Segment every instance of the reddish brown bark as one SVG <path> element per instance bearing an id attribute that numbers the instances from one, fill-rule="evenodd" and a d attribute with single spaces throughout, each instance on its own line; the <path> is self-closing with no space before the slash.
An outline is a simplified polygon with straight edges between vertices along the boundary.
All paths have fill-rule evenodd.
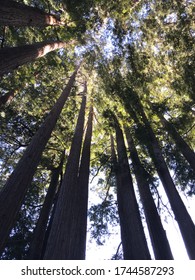
<path id="1" fill-rule="evenodd" d="M 52 171 L 51 180 L 43 206 L 41 210 L 39 218 L 36 227 L 34 231 L 32 240 L 30 246 L 29 254 L 28 255 L 28 259 L 34 260 L 39 259 L 41 259 L 43 248 L 45 237 L 48 222 L 50 213 L 53 203 L 57 188 L 59 179 L 59 176 L 62 170 L 64 159 L 64 152 L 60 163 L 58 167 L 53 169 Z"/>
<path id="2" fill-rule="evenodd" d="M 117 145 L 118 163 L 115 163 L 115 171 L 117 182 L 117 196 L 119 216 L 120 218 L 121 235 L 124 257 L 125 260 L 147 260 L 151 258 L 148 248 L 145 236 L 137 202 L 135 194 L 131 175 L 128 161 L 126 149 L 124 141 L 123 133 L 116 119 L 115 121 L 116 139 Z M 115 159 L 116 157 L 113 150 L 112 152 Z"/>
<path id="3" fill-rule="evenodd" d="M 70 152 L 67 163 L 65 173 L 59 194 L 54 215 L 50 232 L 45 252 L 44 259 L 61 260 L 74 260 L 78 258 L 77 254 L 77 250 L 75 240 L 75 235 L 81 234 L 77 230 L 77 225 L 78 212 L 80 209 L 77 198 L 78 194 L 78 178 L 80 158 L 82 142 L 84 125 L 85 111 L 86 101 L 86 97 L 87 96 L 83 95 L 81 107 L 79 114 L 75 131 L 71 146 Z"/>
<path id="4" fill-rule="evenodd" d="M 16 26 L 20 27 L 25 26 L 30 26 L 43 27 L 51 25 L 51 26 L 55 26 L 64 25 L 64 23 L 60 21 L 60 19 L 56 17 L 57 16 L 45 12 L 37 8 L 28 6 L 18 2 L 7 0 L 0 0 L 0 25 L 9 26 Z"/>
<path id="5" fill-rule="evenodd" d="M 26 193 L 31 183 L 34 174 L 41 158 L 42 153 L 49 139 L 66 101 L 70 93 L 72 87 L 74 83 L 78 67 L 72 75 L 67 85 L 61 95 L 52 109 L 41 126 L 32 139 L 31 142 L 21 158 L 13 172 L 8 179 L 4 187 L 0 193 L 0 252 L 3 250 L 7 239 L 16 219 Z"/>
<path id="6" fill-rule="evenodd" d="M 148 181 L 148 175 L 141 162 L 138 155 L 137 150 L 134 144 L 134 142 L 129 129 L 127 127 L 125 130 L 129 149 L 133 167 L 140 195 L 143 206 L 146 219 L 153 249 L 155 257 L 155 259 L 160 260 L 169 260 L 173 259 L 169 243 L 167 238 L 166 233 L 162 225 L 161 220 L 159 215 L 151 193 L 150 188 Z"/>
<path id="7" fill-rule="evenodd" d="M 142 105 L 137 95 L 136 110 L 140 115 L 144 124 L 145 133 L 145 137 L 147 140 L 147 144 L 150 155 L 153 161 L 158 174 L 160 179 L 162 183 L 168 198 L 172 209 L 179 226 L 184 243 L 190 259 L 195 259 L 195 226 L 181 198 L 179 194 L 173 181 L 166 163 L 162 153 L 161 148 L 145 113 Z"/>
<path id="8" fill-rule="evenodd" d="M 84 260 L 85 258 L 86 246 L 87 224 L 87 220 L 88 200 L 88 190 L 90 166 L 90 153 L 91 143 L 93 124 L 93 107 L 91 106 L 89 114 L 86 133 L 83 145 L 83 147 L 80 166 L 79 170 L 78 185 L 78 194 L 77 199 L 79 207 L 78 211 L 77 224 L 77 231 L 74 233 L 78 232 L 80 233 L 75 235 L 75 249 L 76 253 L 74 254 L 76 259 L 80 260 Z"/>
<path id="9" fill-rule="evenodd" d="M 0 49 L 0 77 L 4 74 L 8 73 L 13 70 L 24 64 L 32 62 L 37 59 L 44 56 L 48 53 L 55 50 L 66 47 L 66 43 L 59 41 L 55 41 L 57 42 L 44 42 L 36 43 L 32 45 L 26 45 L 18 47 L 11 47 Z"/>

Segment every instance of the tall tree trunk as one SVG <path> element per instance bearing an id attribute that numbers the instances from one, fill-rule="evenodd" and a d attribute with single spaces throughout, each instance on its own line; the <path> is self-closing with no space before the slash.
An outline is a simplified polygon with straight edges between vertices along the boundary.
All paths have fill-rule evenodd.
<path id="1" fill-rule="evenodd" d="M 4 248 L 4 246 L 7 239 L 17 217 L 17 215 L 20 209 L 25 195 L 28 188 L 31 183 L 34 174 L 41 158 L 42 153 L 51 135 L 53 129 L 59 117 L 65 103 L 70 93 L 72 87 L 74 83 L 78 67 L 72 75 L 67 85 L 59 98 L 54 106 L 41 126 L 32 139 L 31 142 L 21 158 L 12 174 L 11 174 L 4 187 L 0 193 L 0 253 Z"/>
<path id="2" fill-rule="evenodd" d="M 85 115 L 86 97 L 84 93 L 82 100 L 81 108 L 79 114 L 77 123 L 74 135 L 72 142 L 70 151 L 62 184 L 60 190 L 55 211 L 51 229 L 46 248 L 44 259 L 69 260 L 73 260 L 78 258 L 76 254 L 77 250 L 75 242 L 75 236 L 81 233 L 77 229 L 77 224 L 78 210 L 80 210 L 80 206 L 77 204 L 78 180 L 80 157 L 82 143 L 84 124 Z M 86 85 L 85 87 L 85 94 L 86 92 Z"/>
<path id="3" fill-rule="evenodd" d="M 147 143 L 149 152 L 154 164 L 160 179 L 162 183 L 170 203 L 172 209 L 179 226 L 188 254 L 190 259 L 195 259 L 195 226 L 181 198 L 176 188 L 169 171 L 164 158 L 158 141 L 144 111 L 141 103 L 137 95 L 137 102 L 135 107 L 138 113 L 139 112 L 143 122 L 145 126 L 145 135 L 148 139 Z"/>
<path id="4" fill-rule="evenodd" d="M 24 64 L 32 62 L 38 58 L 45 56 L 48 53 L 55 50 L 62 48 L 63 48 L 68 44 L 63 42 L 58 41 L 56 42 L 44 42 L 36 43 L 31 45 L 27 45 L 16 47 L 8 47 L 0 49 L 0 77 L 4 74 L 8 73 L 13 70 Z"/>
<path id="5" fill-rule="evenodd" d="M 150 259 L 150 255 L 147 244 L 145 236 L 137 202 L 135 194 L 127 156 L 126 149 L 124 141 L 123 133 L 119 125 L 117 120 L 115 120 L 116 139 L 117 145 L 118 162 L 116 171 L 117 187 L 117 196 L 119 216 L 120 219 L 121 235 L 124 257 L 125 260 L 144 260 Z"/>
<path id="6" fill-rule="evenodd" d="M 178 150 L 182 153 L 186 160 L 187 160 L 194 171 L 195 173 L 195 154 L 193 151 L 180 135 L 175 128 L 173 124 L 165 119 L 162 113 L 158 113 L 159 119 L 160 117 L 161 122 L 172 138 L 175 142 L 177 147 L 178 147 Z"/>
<path id="7" fill-rule="evenodd" d="M 42 208 L 40 214 L 36 227 L 34 231 L 32 240 L 30 246 L 29 254 L 28 255 L 28 259 L 35 260 L 37 259 L 41 259 L 44 241 L 49 217 L 54 199 L 56 192 L 59 179 L 59 176 L 62 170 L 64 159 L 64 151 L 62 156 L 61 161 L 58 167 L 53 169 L 52 172 L 51 180 L 45 200 Z"/>
<path id="8" fill-rule="evenodd" d="M 59 195 L 60 190 L 62 183 L 63 172 L 61 172 L 60 177 L 61 177 L 60 180 L 58 189 L 56 195 L 55 195 L 52 209 L 51 214 L 48 225 L 47 229 L 45 233 L 45 236 L 43 244 L 41 258 L 39 259 L 43 259 L 46 249 L 49 236 L 52 226 L 53 218 L 54 220 L 54 215 L 56 208 L 57 202 Z"/>
<path id="9" fill-rule="evenodd" d="M 148 176 L 146 171 L 142 165 L 140 160 L 129 129 L 126 126 L 125 131 L 126 135 L 131 158 L 134 171 L 139 191 L 144 210 L 145 215 L 151 240 L 154 253 L 155 259 L 160 260 L 169 260 L 173 259 L 169 243 L 167 239 L 166 233 L 163 227 L 151 193 L 149 184 L 147 180 Z"/>
<path id="10" fill-rule="evenodd" d="M 37 8 L 31 7 L 14 1 L 6 0 L 0 0 L 0 25 L 9 26 L 15 26 L 19 27 L 24 26 L 34 26 L 39 27 L 64 25 L 65 24 L 59 20 L 56 16 L 45 12 Z"/>
<path id="11" fill-rule="evenodd" d="M 78 183 L 78 190 L 77 201 L 79 208 L 77 220 L 78 225 L 77 226 L 77 232 L 79 232 L 79 234 L 77 233 L 75 237 L 75 247 L 77 252 L 75 253 L 74 254 L 76 259 L 80 260 L 84 260 L 85 258 L 86 246 L 87 224 L 87 220 L 88 200 L 88 186 L 89 182 L 90 162 L 90 156 L 91 140 L 92 136 L 93 120 L 93 107 L 91 106 L 88 119 L 87 129 L 84 142 L 83 147 L 79 172 Z"/>

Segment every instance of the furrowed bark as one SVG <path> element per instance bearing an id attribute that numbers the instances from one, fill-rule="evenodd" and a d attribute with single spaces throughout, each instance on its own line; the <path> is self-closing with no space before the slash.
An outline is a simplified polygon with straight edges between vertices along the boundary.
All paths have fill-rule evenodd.
<path id="1" fill-rule="evenodd" d="M 142 164 L 140 160 L 132 137 L 129 128 L 126 127 L 125 130 L 126 135 L 131 158 L 134 171 L 141 199 L 143 206 L 146 219 L 153 249 L 155 257 L 155 259 L 160 260 L 169 260 L 173 259 L 169 243 L 167 238 L 166 233 L 162 225 L 161 220 L 159 215 L 151 193 L 150 188 L 148 181 L 148 177 L 147 173 Z"/>
<path id="2" fill-rule="evenodd" d="M 28 255 L 28 259 L 35 260 L 37 259 L 41 259 L 44 241 L 47 228 L 48 221 L 50 213 L 58 185 L 59 177 L 60 174 L 62 170 L 64 159 L 64 152 L 60 163 L 58 167 L 52 170 L 51 180 L 45 200 L 42 208 L 40 214 L 36 227 L 34 231 L 32 240 L 30 246 L 29 254 Z"/>
<path id="3" fill-rule="evenodd" d="M 175 186 L 164 158 L 158 141 L 149 122 L 142 105 L 140 101 L 137 96 L 137 101 L 136 108 L 137 112 L 141 115 L 145 128 L 145 137 L 147 137 L 147 142 L 148 150 L 153 161 L 157 172 L 162 183 L 168 198 L 176 220 L 179 226 L 184 243 L 190 259 L 195 259 L 195 226 L 181 198 Z"/>
<path id="4" fill-rule="evenodd" d="M 116 119 L 115 122 L 116 138 L 117 146 L 118 162 L 117 167 L 115 171 L 117 182 L 117 196 L 119 216 L 120 218 L 121 234 L 124 256 L 124 260 L 144 260 L 151 259 L 146 240 L 140 215 L 138 206 L 135 195 L 132 179 L 130 172 L 128 160 L 124 140 L 123 133 Z"/>
<path id="5" fill-rule="evenodd" d="M 7 0 L 0 0 L 0 25 L 5 26 L 15 26 L 19 27 L 28 26 L 42 27 L 51 26 L 59 26 L 64 25 L 57 16 L 47 13 L 37 8 L 29 6 L 26 5 L 18 2 Z"/>
<path id="6" fill-rule="evenodd" d="M 79 172 L 78 183 L 78 194 L 77 199 L 79 207 L 78 215 L 77 220 L 78 225 L 77 226 L 77 231 L 75 231 L 75 233 L 79 232 L 79 234 L 76 234 L 75 239 L 75 243 L 74 247 L 76 251 L 76 253 L 72 253 L 74 254 L 76 259 L 80 260 L 84 260 L 85 258 L 86 246 L 87 224 L 87 220 L 88 200 L 88 187 L 89 183 L 90 161 L 90 153 L 91 143 L 93 124 L 93 107 L 91 106 L 88 119 L 87 129 L 84 142 L 83 147 Z"/>
<path id="7" fill-rule="evenodd" d="M 66 168 L 65 174 L 63 180 L 60 190 L 52 223 L 51 229 L 48 240 L 44 257 L 44 259 L 63 260 L 72 260 L 77 259 L 74 249 L 75 243 L 75 239 L 73 238 L 76 234 L 80 234 L 77 231 L 77 214 L 79 209 L 79 205 L 77 204 L 78 180 L 79 167 L 81 150 L 83 134 L 85 113 L 86 100 L 86 96 L 83 94 L 81 108 L 79 114 L 75 131 L 71 146 L 70 152 L 67 163 Z M 85 87 L 85 93 L 86 91 L 86 85 Z"/>
<path id="8" fill-rule="evenodd" d="M 35 61 L 35 60 L 44 56 L 48 53 L 55 50 L 62 48 L 64 48 L 67 44 L 67 43 L 59 41 L 55 41 L 57 42 L 44 42 L 36 43 L 31 45 L 27 45 L 16 47 L 8 47 L 0 49 L 0 76 L 3 76 L 2 75 L 10 72 L 22 65 Z"/>
<path id="9" fill-rule="evenodd" d="M 52 109 L 41 126 L 32 139 L 31 142 L 24 153 L 13 172 L 8 179 L 4 187 L 0 193 L 0 252 L 3 250 L 7 239 L 16 219 L 26 193 L 30 185 L 37 167 L 41 158 L 42 153 L 49 139 L 66 101 L 70 93 L 72 87 L 74 83 L 79 66 L 76 70 L 72 75 L 67 85 L 61 95 Z"/>

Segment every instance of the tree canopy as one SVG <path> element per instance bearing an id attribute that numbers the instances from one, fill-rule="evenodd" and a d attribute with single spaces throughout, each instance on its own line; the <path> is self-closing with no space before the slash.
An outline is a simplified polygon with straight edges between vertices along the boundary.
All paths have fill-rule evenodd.
<path id="1" fill-rule="evenodd" d="M 57 219 L 55 213 L 61 206 L 66 195 L 71 195 L 83 179 L 80 173 L 85 172 L 89 183 L 88 224 L 88 233 L 91 239 L 96 241 L 98 246 L 105 244 L 111 235 L 120 227 L 122 222 L 118 198 L 119 186 L 122 182 L 120 170 L 123 160 L 118 149 L 116 123 L 124 137 L 130 172 L 139 207 L 139 213 L 144 227 L 148 227 L 145 210 L 139 191 L 132 154 L 136 155 L 144 180 L 150 191 L 161 221 L 168 216 L 176 219 L 182 232 L 178 216 L 188 215 L 187 210 L 177 214 L 169 196 L 169 204 L 164 205 L 164 195 L 162 191 L 163 180 L 158 155 L 160 153 L 179 198 L 184 195 L 193 199 L 195 192 L 195 133 L 194 125 L 195 105 L 195 26 L 193 1 L 189 0 L 176 1 L 124 0 L 111 1 L 99 0 L 72 1 L 64 0 L 23 0 L 9 2 L 8 9 L 0 9 L 0 17 L 5 18 L 0 23 L 0 104 L 0 194 L 4 192 L 4 186 L 19 163 L 42 125 L 53 113 L 53 109 L 65 90 L 69 85 L 69 93 L 65 104 L 62 108 L 42 151 L 27 189 L 18 208 L 18 213 L 1 254 L 1 259 L 27 259 L 34 232 L 50 186 L 53 170 L 58 168 L 64 155 L 63 167 L 61 168 L 54 197 L 49 208 L 48 221 L 43 248 L 47 253 L 47 245 L 55 232 L 49 228 Z M 9 12 L 16 13 L 14 2 L 37 11 L 40 17 L 50 16 L 55 18 L 56 24 L 41 24 L 38 17 L 33 17 L 34 25 L 24 21 L 18 25 L 8 22 Z M 182 234 L 189 258 L 195 259 L 195 235 L 190 241 Z M 67 213 L 67 228 L 76 210 L 79 200 L 76 192 L 74 201 L 75 208 L 69 209 L 68 201 L 65 208 Z M 75 129 L 79 121 L 82 99 L 86 99 L 85 114 L 80 132 Z M 82 165 L 85 144 L 91 150 L 85 153 L 90 162 L 89 175 Z M 118 250 L 111 255 L 110 259 L 123 259 L 124 246 L 122 250 L 115 244 Z M 44 48 L 41 54 L 32 53 L 33 46 L 40 46 Z M 132 149 L 128 147 L 126 128 L 131 134 Z M 78 149 L 78 155 L 73 157 L 72 150 L 75 145 Z M 76 164 L 75 177 L 71 180 L 72 167 Z M 193 217 L 189 217 L 189 222 L 194 233 Z M 194 244 L 193 251 L 189 251 L 188 241 Z M 113 149 L 116 150 L 116 162 L 113 164 Z M 70 186 L 69 193 L 62 188 L 66 184 Z M 79 136 L 80 142 L 74 140 L 76 131 Z M 20 15 L 28 10 L 20 8 Z M 89 128 L 93 135 L 87 137 Z M 75 79 L 70 85 L 72 74 Z M 153 257 L 154 248 L 149 251 Z M 60 47 L 50 47 L 58 43 Z M 151 236 L 146 239 L 150 244 Z M 82 198 L 82 193 L 80 189 L 78 193 Z M 3 6 L 6 1 L 0 0 Z M 86 190 L 85 204 L 88 195 Z M 77 164 L 73 161 L 77 157 Z M 176 199 L 173 194 L 172 201 Z"/>

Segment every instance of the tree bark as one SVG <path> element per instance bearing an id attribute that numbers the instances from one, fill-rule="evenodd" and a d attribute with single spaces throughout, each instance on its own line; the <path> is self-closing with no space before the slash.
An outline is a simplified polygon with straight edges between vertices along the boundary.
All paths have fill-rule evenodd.
<path id="1" fill-rule="evenodd" d="M 51 26 L 58 26 L 63 25 L 65 24 L 59 20 L 56 16 L 45 12 L 37 8 L 31 7 L 14 1 L 6 0 L 0 0 L 0 25 L 7 26 L 15 26 L 19 27 L 28 26 L 42 27 Z"/>
<path id="2" fill-rule="evenodd" d="M 66 47 L 66 43 L 59 41 L 55 41 L 57 42 L 44 42 L 36 43 L 31 45 L 27 45 L 16 47 L 8 47 L 0 49 L 0 76 L 3 76 L 2 75 L 10 72 L 22 65 L 32 62 L 37 59 L 44 56 L 48 53 L 55 50 Z"/>
<path id="3" fill-rule="evenodd" d="M 121 235 L 124 257 L 125 260 L 147 260 L 151 258 L 148 248 L 145 236 L 137 202 L 135 194 L 127 156 L 126 149 L 124 141 L 123 133 L 116 119 L 115 121 L 116 138 L 117 146 L 118 161 L 117 168 L 115 171 L 117 183 L 117 196 L 119 216 L 120 219 Z"/>
<path id="4" fill-rule="evenodd" d="M 134 171 L 139 191 L 144 210 L 145 215 L 147 224 L 154 253 L 155 259 L 160 260 L 172 260 L 173 258 L 168 240 L 167 239 L 166 233 L 162 225 L 160 217 L 157 210 L 151 193 L 149 184 L 147 180 L 148 176 L 146 171 L 143 166 L 140 160 L 132 137 L 129 129 L 126 126 L 125 131 L 126 135 L 131 158 Z"/>
<path id="5" fill-rule="evenodd" d="M 143 122 L 145 126 L 145 135 L 148 139 L 147 143 L 149 152 L 154 164 L 160 179 L 162 183 L 170 203 L 172 209 L 180 229 L 186 249 L 188 253 L 190 259 L 195 259 L 195 226 L 181 198 L 176 188 L 169 171 L 165 161 L 158 141 L 149 122 L 142 106 L 141 102 L 137 99 L 136 107 L 137 112 L 139 112 Z"/>
<path id="6" fill-rule="evenodd" d="M 86 97 L 84 93 L 82 98 L 82 102 L 74 135 L 72 142 L 70 151 L 62 184 L 60 189 L 59 196 L 57 202 L 53 220 L 51 229 L 48 240 L 44 257 L 44 259 L 61 260 L 72 260 L 77 259 L 75 244 L 75 235 L 80 234 L 77 230 L 77 218 L 80 207 L 77 203 L 78 181 L 79 166 L 83 134 L 85 113 Z M 85 92 L 86 94 L 86 85 L 85 87 Z"/>
<path id="7" fill-rule="evenodd" d="M 4 249 L 5 243 L 13 226 L 27 190 L 30 185 L 37 167 L 41 158 L 42 153 L 51 135 L 53 129 L 59 117 L 65 103 L 70 93 L 72 87 L 74 83 L 78 67 L 72 75 L 67 85 L 59 98 L 54 106 L 41 126 L 32 139 L 29 145 L 17 165 L 15 169 L 8 179 L 4 187 L 0 193 L 0 252 Z"/>
<path id="8" fill-rule="evenodd" d="M 170 135 L 175 142 L 176 146 L 177 146 L 179 151 L 182 153 L 186 160 L 187 160 L 194 171 L 195 173 L 195 154 L 193 151 L 180 135 L 177 131 L 174 126 L 171 122 L 167 121 L 161 113 L 158 113 L 159 119 L 160 117 L 161 122 L 166 130 L 167 130 Z"/>
<path id="9" fill-rule="evenodd" d="M 93 107 L 91 106 L 88 119 L 87 129 L 84 142 L 83 147 L 80 166 L 78 180 L 77 200 L 77 204 L 79 207 L 77 214 L 78 214 L 77 219 L 77 227 L 76 225 L 77 230 L 73 233 L 76 235 L 72 237 L 75 239 L 73 251 L 72 255 L 73 255 L 75 259 L 82 260 L 86 259 L 85 258 L 86 246 L 87 224 L 88 197 L 89 171 L 90 173 L 90 153 L 92 133 L 93 119 Z"/>
<path id="10" fill-rule="evenodd" d="M 54 199 L 56 192 L 58 184 L 59 178 L 59 176 L 62 170 L 64 159 L 64 152 L 60 163 L 58 167 L 53 169 L 52 172 L 51 180 L 45 200 L 42 208 L 40 214 L 36 227 L 34 231 L 32 240 L 30 246 L 28 257 L 28 259 L 35 260 L 41 259 L 44 241 L 49 217 Z"/>
<path id="11" fill-rule="evenodd" d="M 58 189 L 56 195 L 55 195 L 52 209 L 51 214 L 48 225 L 47 229 L 45 233 L 45 236 L 43 244 L 41 258 L 39 259 L 43 259 L 46 249 L 49 236 L 51 230 L 52 224 L 54 218 L 54 214 L 56 209 L 57 202 L 59 195 L 60 190 L 62 183 L 63 172 L 61 172 L 61 177 Z"/>

